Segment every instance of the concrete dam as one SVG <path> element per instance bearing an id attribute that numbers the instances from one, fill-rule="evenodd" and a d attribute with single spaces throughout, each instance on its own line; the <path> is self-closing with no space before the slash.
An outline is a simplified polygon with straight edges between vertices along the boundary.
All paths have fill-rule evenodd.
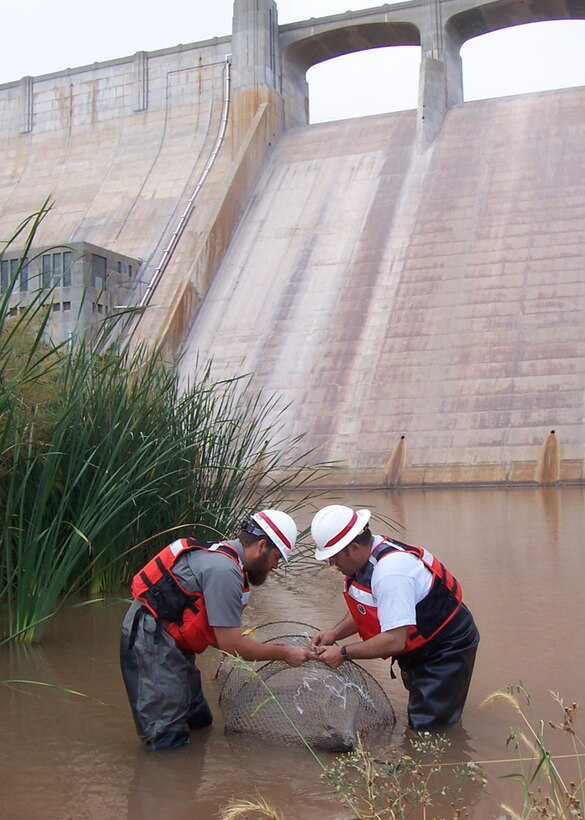
<path id="1" fill-rule="evenodd" d="M 508 483 L 583 483 L 585 444 L 585 87 L 463 103 L 459 47 L 470 36 L 521 22 L 585 16 L 585 4 L 540 6 L 536 13 L 522 3 L 413 2 L 279 27 L 272 0 L 235 0 L 233 36 L 0 86 L 0 105 L 7 114 L 2 140 L 0 227 L 3 235 L 50 193 L 56 203 L 40 229 L 39 244 L 85 242 L 135 261 L 141 268 L 133 297 L 150 305 L 135 330 L 137 338 L 164 345 L 169 355 L 181 355 L 180 372 L 186 382 L 210 356 L 217 377 L 253 373 L 252 388 L 281 397 L 284 434 L 303 435 L 299 450 L 315 449 L 315 460 L 339 462 L 335 483 L 362 487 Z M 306 68 L 322 59 L 362 48 L 408 43 L 422 45 L 419 109 L 318 125 L 307 125 Z"/>
<path id="2" fill-rule="evenodd" d="M 366 484 L 536 480 L 540 457 L 554 428 L 562 453 L 563 478 L 582 476 L 585 288 L 585 169 L 583 160 L 585 89 L 469 103 L 451 109 L 434 145 L 422 155 L 414 149 L 415 111 L 292 129 L 275 146 L 243 220 L 188 335 L 183 370 L 188 371 L 196 351 L 212 350 L 217 372 L 255 372 L 254 383 L 282 395 L 289 404 L 287 426 L 293 433 L 308 432 L 307 445 L 318 447 L 323 457 L 348 463 L 349 477 Z"/>

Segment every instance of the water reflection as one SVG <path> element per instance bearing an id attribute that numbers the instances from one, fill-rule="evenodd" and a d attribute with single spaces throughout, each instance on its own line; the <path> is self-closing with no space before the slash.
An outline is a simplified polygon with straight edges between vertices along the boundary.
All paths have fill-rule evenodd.
<path id="1" fill-rule="evenodd" d="M 209 820 L 233 797 L 254 798 L 259 793 L 289 819 L 339 820 L 350 816 L 322 780 L 320 766 L 304 749 L 274 746 L 241 736 L 225 737 L 218 703 L 220 684 L 214 678 L 220 656 L 211 649 L 201 657 L 203 685 L 215 715 L 215 725 L 198 735 L 187 749 L 155 755 L 141 748 L 134 729 L 119 671 L 117 639 L 126 605 L 88 607 L 61 615 L 41 646 L 29 647 L 9 645 L 0 648 L 0 679 L 41 680 L 86 693 L 85 699 L 58 690 L 19 684 L 0 688 L 0 784 L 3 818 L 37 820 L 48 818 L 154 818 L 161 815 Z M 534 712 L 544 720 L 559 720 L 559 712 L 548 691 L 558 691 L 568 701 L 579 698 L 585 663 L 579 642 L 585 628 L 584 487 L 536 489 L 337 492 L 334 500 L 356 506 L 367 506 L 404 524 L 403 539 L 435 550 L 460 580 L 483 637 L 461 727 L 450 730 L 449 761 L 479 761 L 489 780 L 485 792 L 472 783 L 465 797 L 474 820 L 500 817 L 503 799 L 521 809 L 521 787 L 499 778 L 519 769 L 505 741 L 517 716 L 502 704 L 479 708 L 487 694 L 521 679 L 532 696 Z M 326 568 L 290 574 L 257 590 L 245 615 L 250 625 L 278 620 L 300 621 L 326 627 L 344 615 L 340 574 Z M 407 749 L 406 696 L 400 680 L 391 680 L 387 661 L 363 663 L 388 692 L 398 721 L 387 745 Z M 309 508 L 298 520 L 305 526 L 311 519 Z M 583 715 L 577 718 L 577 731 L 583 738 Z M 326 764 L 332 757 L 319 755 Z"/>
<path id="2" fill-rule="evenodd" d="M 542 506 L 541 517 L 549 537 L 549 544 L 552 548 L 558 543 L 560 535 L 562 495 L 556 487 L 542 487 L 538 495 L 539 504 Z"/>
<path id="3" fill-rule="evenodd" d="M 200 791 L 205 769 L 205 760 L 211 729 L 203 729 L 201 733 L 200 742 L 191 745 L 186 755 L 182 754 L 180 749 L 170 750 L 165 754 L 153 754 L 142 748 L 136 748 L 131 765 L 133 772 L 129 785 L 126 817 L 130 820 L 160 820 L 171 815 L 178 820 L 191 820 L 194 814 L 194 804 Z M 176 805 L 169 806 L 169 795 L 181 796 Z M 193 802 L 189 806 L 187 800 L 189 795 Z"/>

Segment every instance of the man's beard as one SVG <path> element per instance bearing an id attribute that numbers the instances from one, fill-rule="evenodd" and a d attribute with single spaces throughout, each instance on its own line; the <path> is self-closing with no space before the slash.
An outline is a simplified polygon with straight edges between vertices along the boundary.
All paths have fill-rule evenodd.
<path id="1" fill-rule="evenodd" d="M 246 574 L 250 584 L 255 587 L 263 585 L 267 579 L 270 572 L 270 568 L 258 568 L 253 570 L 248 569 Z"/>
<path id="2" fill-rule="evenodd" d="M 247 569 L 247 576 L 249 581 L 252 586 L 261 586 L 266 580 L 272 568 L 270 558 L 271 557 L 264 555 L 253 568 Z"/>

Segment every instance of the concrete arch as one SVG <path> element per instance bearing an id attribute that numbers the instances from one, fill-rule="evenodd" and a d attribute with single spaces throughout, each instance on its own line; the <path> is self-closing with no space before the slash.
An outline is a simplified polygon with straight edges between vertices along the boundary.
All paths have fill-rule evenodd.
<path id="1" fill-rule="evenodd" d="M 525 3 L 518 0 L 497 0 L 493 2 L 475 6 L 453 14 L 446 20 L 445 29 L 455 46 L 459 48 L 468 40 L 498 30 L 528 23 L 575 19 L 585 19 L 585 0 L 539 0 L 533 3 Z"/>
<path id="2" fill-rule="evenodd" d="M 308 88 L 305 74 L 309 68 L 328 59 L 370 49 L 396 45 L 421 46 L 417 124 L 420 149 L 424 151 L 432 143 L 439 132 L 449 109 L 463 101 L 462 65 L 460 49 L 464 42 L 479 35 L 525 23 L 567 19 L 585 19 L 585 0 L 496 0 L 492 3 L 473 0 L 409 0 L 405 2 L 278 26 L 275 0 L 234 0 L 234 88 L 239 89 L 257 89 L 264 82 L 279 95 L 279 128 L 305 124 L 309 121 Z"/>
<path id="3" fill-rule="evenodd" d="M 321 62 L 341 56 L 369 49 L 393 46 L 421 45 L 420 31 L 412 22 L 381 22 L 357 23 L 353 20 L 342 25 L 336 25 L 329 28 L 319 28 L 315 33 L 296 39 L 284 47 L 283 56 L 296 70 L 305 72 L 313 66 Z"/>

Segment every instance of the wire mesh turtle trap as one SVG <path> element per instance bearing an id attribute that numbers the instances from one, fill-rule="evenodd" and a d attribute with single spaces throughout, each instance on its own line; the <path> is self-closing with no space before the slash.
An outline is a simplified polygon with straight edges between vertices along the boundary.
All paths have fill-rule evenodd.
<path id="1" fill-rule="evenodd" d="M 394 710 L 386 694 L 374 677 L 356 663 L 348 660 L 334 671 L 318 660 L 307 662 L 296 669 L 278 661 L 263 662 L 254 666 L 227 656 L 221 663 L 216 675 L 223 683 L 219 703 L 225 718 L 225 731 L 231 733 L 251 733 L 269 742 L 299 745 L 306 742 L 317 749 L 332 751 L 351 751 L 356 747 L 359 734 L 364 745 L 384 731 L 389 736 L 395 725 Z M 317 629 L 307 624 L 280 621 L 264 624 L 250 631 L 256 639 L 265 642 L 273 640 L 306 646 Z"/>

